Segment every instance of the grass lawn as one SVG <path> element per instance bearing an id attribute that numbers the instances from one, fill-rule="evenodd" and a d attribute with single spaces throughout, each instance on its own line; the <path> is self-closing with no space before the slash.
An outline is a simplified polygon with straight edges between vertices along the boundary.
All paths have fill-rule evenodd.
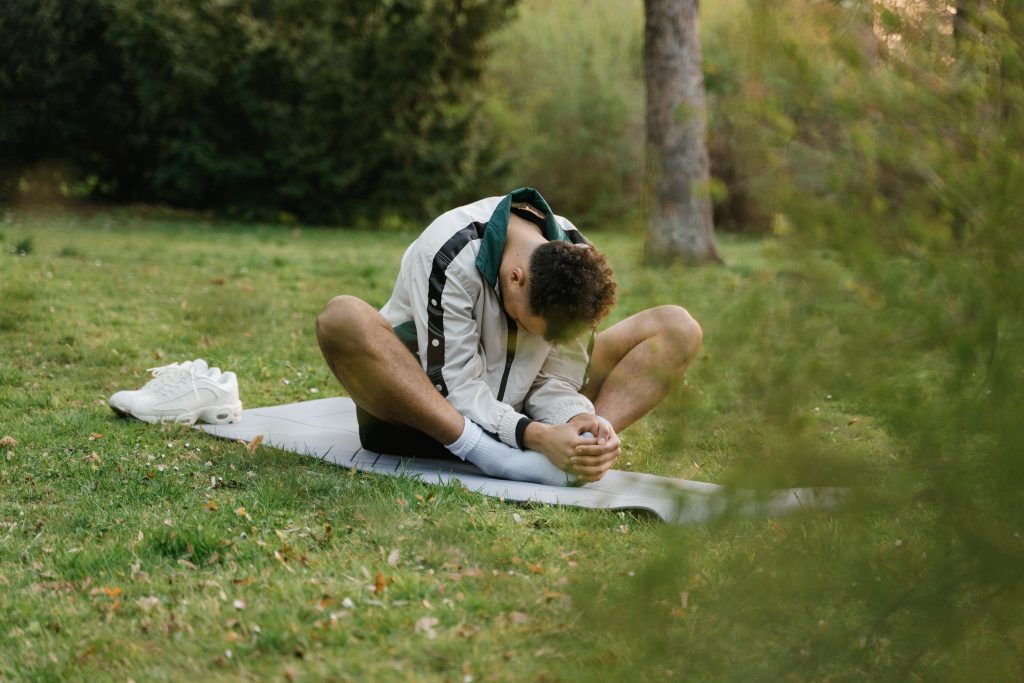
<path id="1" fill-rule="evenodd" d="M 384 680 L 491 681 L 724 679 L 731 680 L 841 680 L 897 677 L 898 671 L 949 671 L 959 661 L 991 661 L 998 678 L 1014 668 L 985 654 L 1024 645 L 1019 625 L 950 642 L 948 659 L 901 627 L 892 607 L 915 581 L 943 573 L 923 532 L 935 515 L 921 506 L 767 519 L 729 519 L 707 526 L 668 528 L 643 516 L 555 507 L 514 505 L 447 487 L 357 473 L 262 446 L 254 451 L 177 426 L 157 427 L 116 417 L 105 403 L 110 393 L 143 384 L 147 368 L 198 356 L 237 373 L 246 407 L 326 397 L 342 393 L 322 362 L 313 335 L 313 317 L 332 295 L 351 292 L 378 306 L 386 300 L 410 232 L 381 233 L 230 224 L 125 211 L 88 216 L 7 214 L 0 226 L 0 435 L 8 438 L 0 458 L 0 680 Z M 774 242 L 724 240 L 725 269 L 644 271 L 638 264 L 641 242 L 635 234 L 598 233 L 621 282 L 615 320 L 657 303 L 683 303 L 705 327 L 705 347 L 683 385 L 657 413 L 625 433 L 620 467 L 705 481 L 784 486 L 844 483 L 877 492 L 908 485 L 898 467 L 903 447 L 887 433 L 887 416 L 869 399 L 844 393 L 843 374 L 817 370 L 814 362 L 844 348 L 843 310 L 859 295 L 835 265 L 836 294 L 797 300 L 802 274 L 776 254 Z M 800 395 L 773 396 L 775 381 L 798 365 L 807 380 Z M 772 412 L 781 401 L 800 424 L 777 424 Z M 789 320 L 812 332 L 814 337 L 785 337 Z"/>

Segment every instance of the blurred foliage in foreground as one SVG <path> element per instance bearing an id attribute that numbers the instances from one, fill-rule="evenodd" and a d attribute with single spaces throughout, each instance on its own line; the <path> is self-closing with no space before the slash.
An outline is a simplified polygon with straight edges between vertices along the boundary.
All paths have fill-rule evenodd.
<path id="1" fill-rule="evenodd" d="M 0 200 L 20 186 L 37 191 L 63 181 L 63 193 L 135 201 L 157 201 L 190 208 L 212 208 L 243 216 L 297 218 L 308 221 L 337 221 L 357 213 L 432 209 L 460 196 L 477 166 L 486 167 L 486 150 L 476 134 L 477 97 L 472 87 L 482 66 L 484 38 L 505 16 L 512 1 L 450 0 L 359 0 L 339 3 L 328 0 L 231 0 L 224 2 L 161 0 L 16 0 L 0 4 L 0 96 L 5 114 L 0 119 Z"/>
<path id="2" fill-rule="evenodd" d="M 685 535 L 666 528 L 663 556 L 646 564 L 642 589 L 622 589 L 617 599 L 589 600 L 586 624 L 607 641 L 605 680 L 654 679 L 673 674 L 693 680 L 1022 680 L 1024 671 L 1024 266 L 1020 229 L 1024 213 L 1024 16 L 1019 3 L 989 3 L 955 39 L 944 4 L 922 3 L 900 11 L 859 3 L 755 1 L 734 5 L 733 23 L 715 39 L 730 47 L 731 73 L 746 77 L 715 88 L 734 105 L 728 115 L 736 157 L 766 180 L 756 187 L 762 206 L 771 208 L 774 236 L 765 246 L 789 264 L 780 275 L 766 271 L 758 287 L 736 289 L 734 303 L 704 323 L 706 360 L 693 371 L 690 383 L 714 388 L 675 411 L 687 422 L 670 431 L 664 446 L 690 455 L 720 424 L 718 413 L 743 405 L 755 425 L 750 436 L 732 433 L 734 482 L 751 488 L 825 484 L 852 485 L 855 495 L 840 514 L 799 516 L 778 522 L 775 542 L 737 545 L 720 558 L 706 558 Z M 875 465 L 855 448 L 838 449 L 817 427 L 822 401 L 837 402 L 853 420 L 873 423 L 885 431 L 893 448 Z M 724 519 L 717 534 L 735 534 L 736 524 Z"/>

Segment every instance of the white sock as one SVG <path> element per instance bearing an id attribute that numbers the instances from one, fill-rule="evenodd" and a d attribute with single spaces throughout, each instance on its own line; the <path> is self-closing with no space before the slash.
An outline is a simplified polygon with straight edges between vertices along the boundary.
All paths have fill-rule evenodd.
<path id="1" fill-rule="evenodd" d="M 575 482 L 576 477 L 557 468 L 541 453 L 535 451 L 513 448 L 490 436 L 468 418 L 464 418 L 465 424 L 463 432 L 455 442 L 444 447 L 455 455 L 474 464 L 487 474 L 494 477 L 519 481 L 527 481 L 540 484 L 560 486 L 570 485 Z"/>
<path id="2" fill-rule="evenodd" d="M 459 438 L 451 444 L 446 444 L 445 448 L 452 453 L 461 459 L 466 460 L 468 454 L 485 434 L 479 426 L 464 416 L 464 428 Z"/>

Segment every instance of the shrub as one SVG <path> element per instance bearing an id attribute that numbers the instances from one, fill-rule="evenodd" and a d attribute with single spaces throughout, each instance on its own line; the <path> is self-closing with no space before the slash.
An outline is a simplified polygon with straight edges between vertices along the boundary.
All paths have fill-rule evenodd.
<path id="1" fill-rule="evenodd" d="M 0 90 L 4 116 L 0 117 L 0 202 L 14 197 L 24 170 L 35 166 L 34 185 L 45 184 L 55 185 L 74 173 L 75 167 L 107 177 L 118 177 L 128 184 L 141 170 L 137 154 L 138 108 L 123 78 L 123 57 L 105 36 L 110 14 L 99 0 L 68 0 L 40 2 L 28 0 L 15 0 L 0 4 Z"/>
<path id="2" fill-rule="evenodd" d="M 220 3 L 182 3 L 175 0 L 78 0 L 67 4 L 18 2 L 0 9 L 0 16 L 32 47 L 25 55 L 11 51 L 0 97 L 16 103 L 0 138 L 18 168 L 45 160 L 44 151 L 70 163 L 78 173 L 98 176 L 92 191 L 122 199 L 161 201 L 184 207 L 225 209 L 243 215 L 275 216 L 284 211 L 307 221 L 333 221 L 352 214 L 414 209 L 443 204 L 460 194 L 473 171 L 478 142 L 474 86 L 484 54 L 483 39 L 505 14 L 512 1 L 398 0 L 337 3 L 329 0 L 236 0 Z M 48 134 L 57 142 L 39 147 L 31 142 Z"/>
<path id="3" fill-rule="evenodd" d="M 582 0 L 553 3 L 528 0 L 521 5 L 517 19 L 496 35 L 494 52 L 488 66 L 484 86 L 486 97 L 486 122 L 490 134 L 497 142 L 496 159 L 500 161 L 501 181 L 488 184 L 480 192 L 496 194 L 507 188 L 525 184 L 539 188 L 557 211 L 569 217 L 583 228 L 621 225 L 635 217 L 642 184 L 644 144 L 644 100 L 642 74 L 642 5 L 634 0 L 619 0 L 602 4 L 600 11 Z"/>

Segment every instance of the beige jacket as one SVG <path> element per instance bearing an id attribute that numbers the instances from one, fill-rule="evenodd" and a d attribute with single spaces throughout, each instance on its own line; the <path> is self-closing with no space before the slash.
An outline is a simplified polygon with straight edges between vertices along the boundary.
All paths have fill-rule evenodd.
<path id="1" fill-rule="evenodd" d="M 457 410 L 508 445 L 522 448 L 522 434 L 531 419 L 558 425 L 581 413 L 594 414 L 593 404 L 579 393 L 589 360 L 586 337 L 567 344 L 554 345 L 520 328 L 507 316 L 502 305 L 497 276 L 506 237 L 511 206 L 527 203 L 545 217 L 536 221 L 549 240 L 559 239 L 580 243 L 586 240 L 567 219 L 553 214 L 540 193 L 525 187 L 503 197 L 491 197 L 449 211 L 434 220 L 405 252 L 392 296 L 380 312 L 394 327 L 415 328 L 419 360 L 435 387 Z"/>

